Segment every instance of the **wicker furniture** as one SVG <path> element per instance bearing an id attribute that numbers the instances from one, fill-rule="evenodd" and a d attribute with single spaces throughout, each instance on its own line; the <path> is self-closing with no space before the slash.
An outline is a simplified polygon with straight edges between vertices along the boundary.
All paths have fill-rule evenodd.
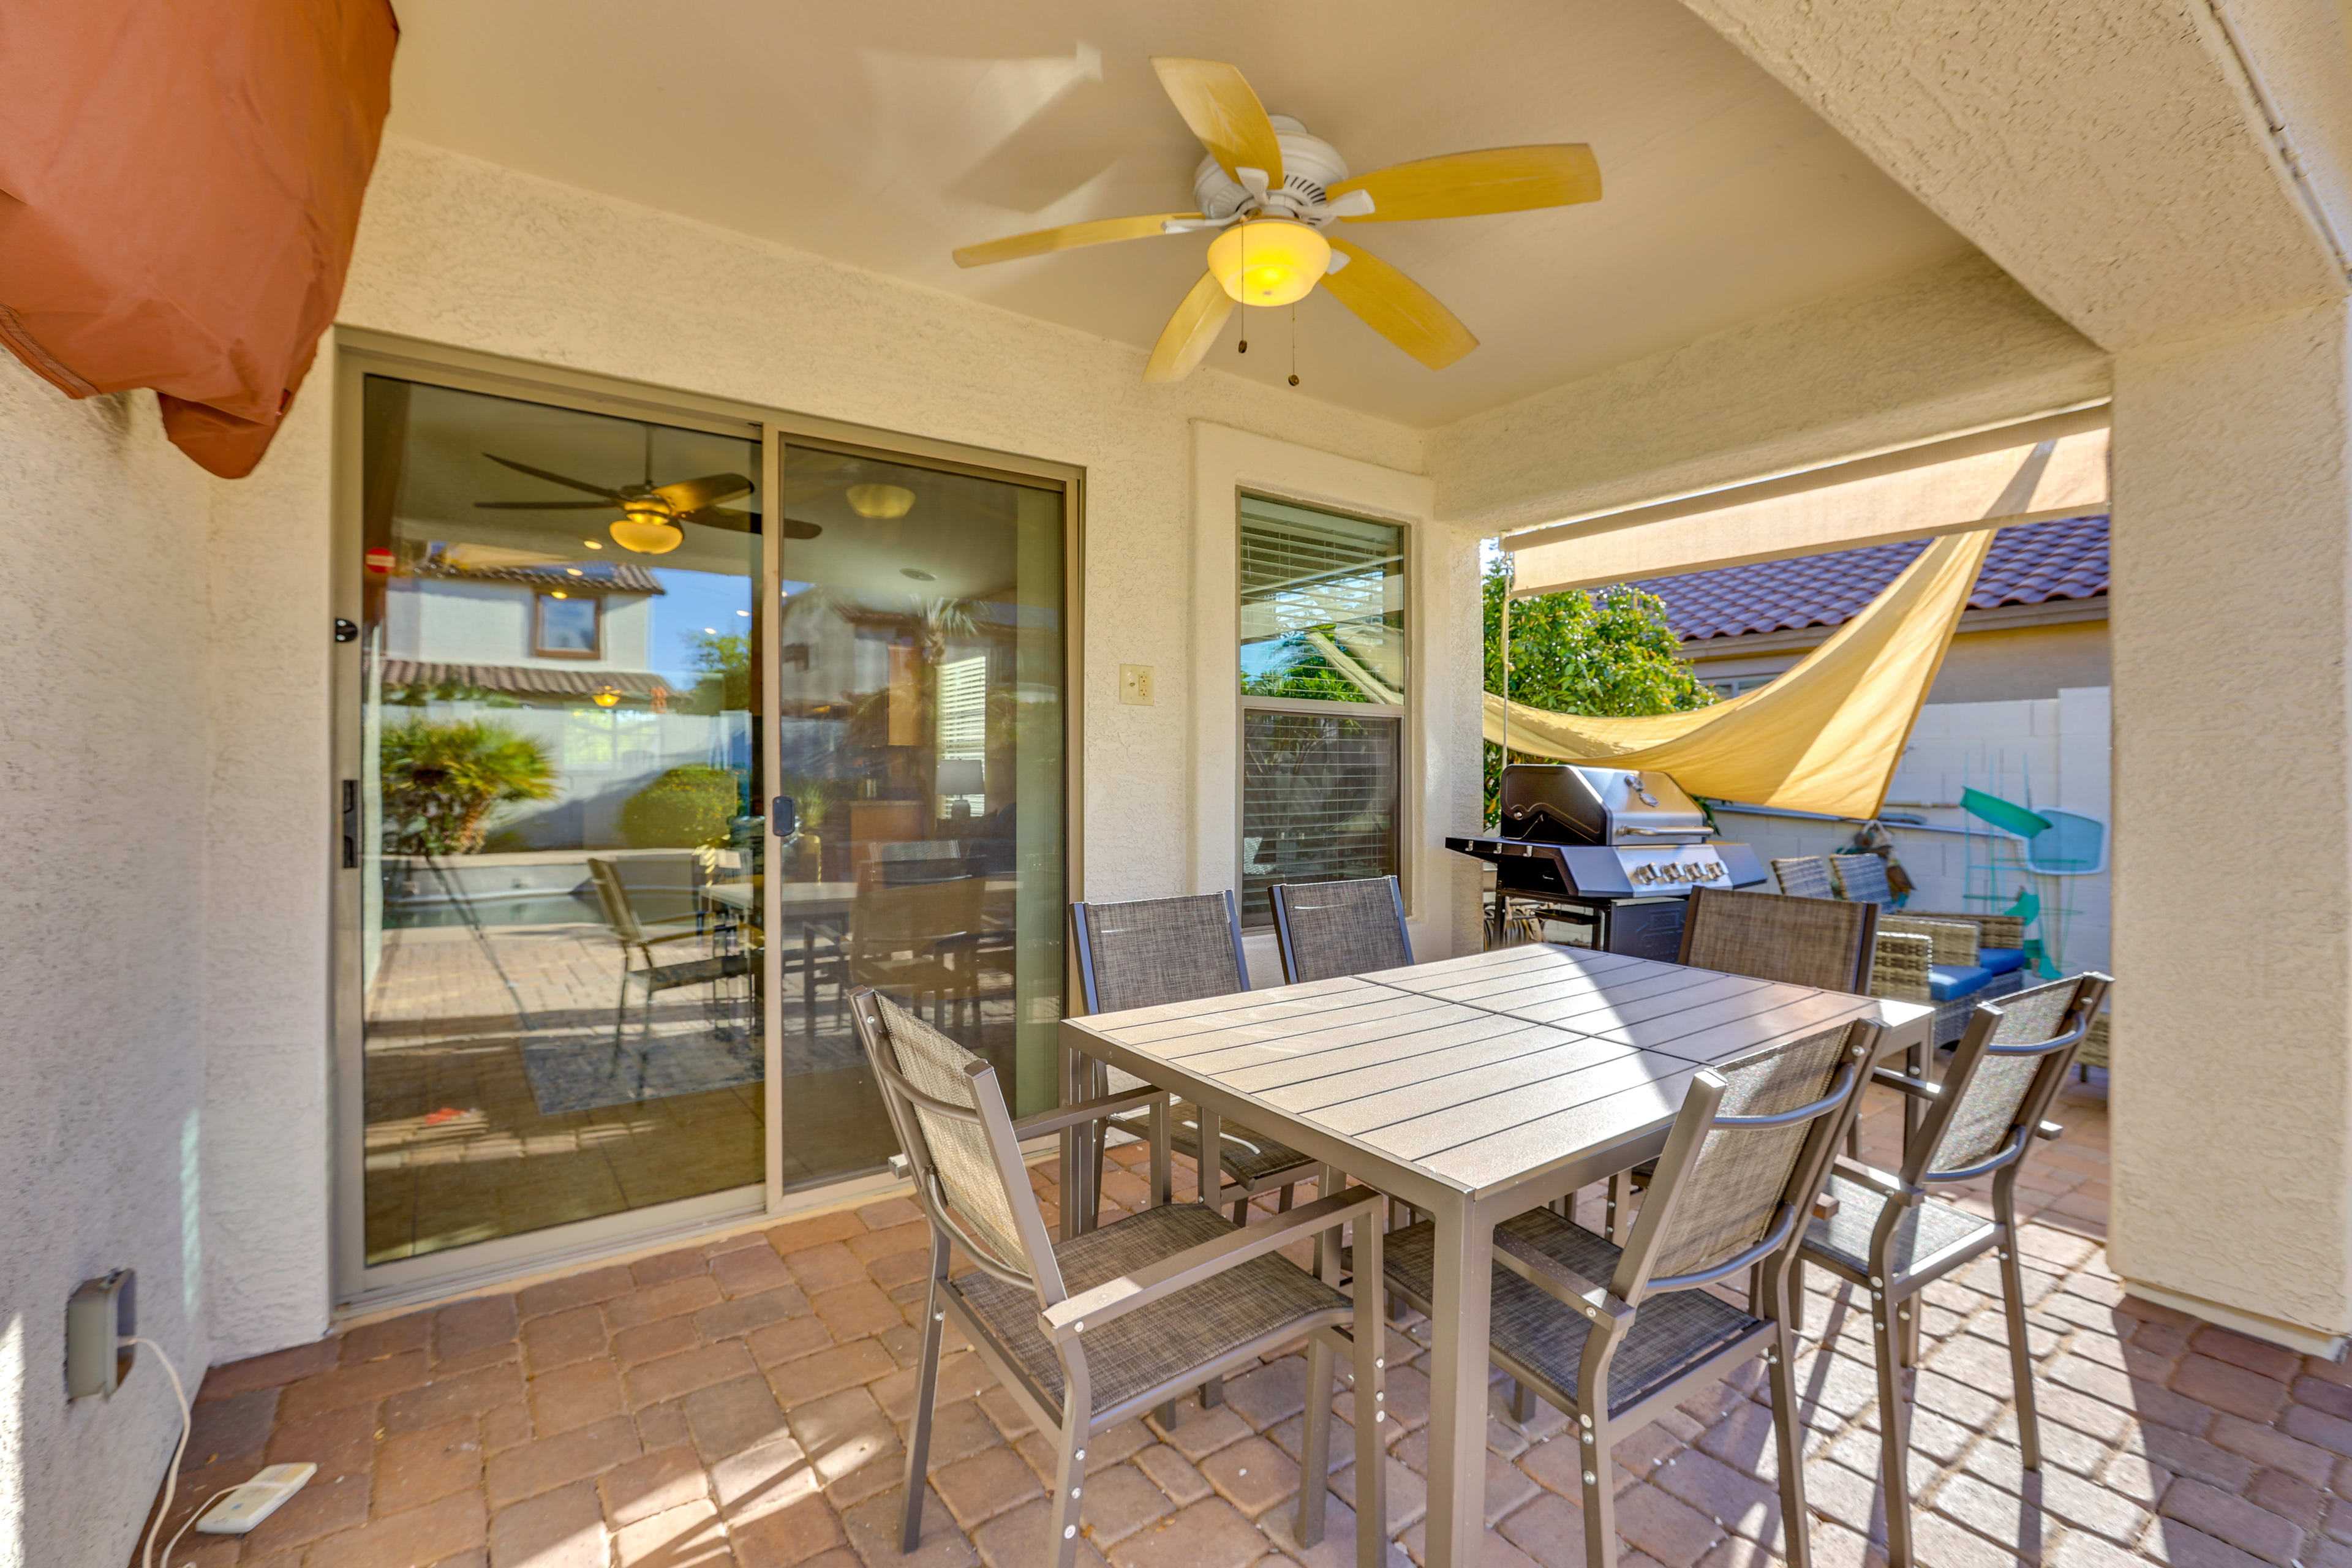
<path id="1" fill-rule="evenodd" d="M 944 1327 L 950 1320 L 1040 1431 L 1055 1438 L 1049 1544 L 1056 1568 L 1075 1564 L 1088 1436 L 1305 1335 L 1310 1341 L 1304 1475 L 1328 1478 L 1335 1351 L 1351 1359 L 1360 1411 L 1381 1400 L 1384 1363 L 1379 1292 L 1363 1290 L 1354 1300 L 1276 1251 L 1353 1221 L 1358 1251 L 1381 1258 L 1382 1199 L 1361 1186 L 1325 1196 L 1267 1225 L 1244 1229 L 1201 1205 L 1160 1204 L 1056 1246 L 1050 1241 L 1021 1155 L 1021 1142 L 1129 1109 L 1150 1119 L 1157 1172 L 1168 1169 L 1166 1097 L 1148 1088 L 1013 1121 L 992 1066 L 867 988 L 851 997 L 852 1011 L 932 1233 L 929 1293 L 908 1452 L 900 1552 L 918 1547 Z M 1356 1423 L 1358 1505 L 1383 1518 L 1384 1432 L 1376 1420 Z M 1322 1538 L 1325 1485 L 1302 1486 L 1297 1529 L 1304 1546 Z M 1386 1547 L 1379 1531 L 1359 1531 L 1360 1568 L 1381 1564 Z M 961 1248 L 974 1268 L 950 1276 L 951 1247 Z M 1337 1245 L 1317 1248 L 1335 1273 Z"/>
<path id="2" fill-rule="evenodd" d="M 1854 1022 L 1700 1072 L 1688 1088 L 1631 1240 L 1622 1249 L 1545 1208 L 1506 1221 L 1495 1230 L 1491 1357 L 1496 1365 L 1572 1417 L 1581 1447 L 1586 1568 L 1612 1568 L 1617 1559 L 1611 1456 L 1615 1444 L 1760 1356 L 1766 1361 L 1774 1418 L 1786 1563 L 1809 1568 L 1810 1548 L 1801 1458 L 1803 1432 L 1793 1372 L 1797 1312 L 1787 1264 L 1818 1194 L 1835 1139 L 1852 1119 L 1873 1058 L 1876 1025 Z M 1391 1235 L 1385 1269 L 1389 1289 L 1423 1311 L 1436 1310 L 1433 1227 L 1422 1223 Z M 1703 1289 L 1709 1283 L 1745 1270 L 1759 1270 L 1763 1287 L 1745 1312 Z"/>
<path id="3" fill-rule="evenodd" d="M 1292 984 L 1406 966 L 1413 962 L 1398 879 L 1393 877 L 1305 884 L 1276 884 L 1269 889 L 1278 947 L 1286 983 Z"/>
<path id="4" fill-rule="evenodd" d="M 1880 1054 L 1925 1051 L 1931 1008 L 1683 968 L 1609 952 L 1543 944 L 1475 953 L 1390 971 L 1062 1022 L 1063 1044 L 1174 1089 L 1202 1108 L 1203 1118 L 1239 1117 L 1432 1218 L 1436 1274 L 1429 1367 L 1427 1568 L 1465 1568 L 1480 1561 L 1488 1425 L 1492 1237 L 1496 1226 L 1664 1151 L 1675 1106 L 1701 1068 L 1861 1019 L 1881 1023 Z"/>
<path id="5" fill-rule="evenodd" d="M 1113 903 L 1074 903 L 1070 908 L 1086 1013 L 1115 1011 L 1244 992 L 1249 989 L 1234 896 L 1230 892 Z M 1278 1191 L 1281 1210 L 1292 1206 L 1297 1183 L 1314 1178 L 1313 1163 L 1305 1156 L 1275 1140 L 1235 1127 L 1220 1134 L 1216 1164 L 1221 1177 L 1213 1206 L 1232 1208 L 1235 1224 L 1245 1223 L 1249 1201 L 1262 1192 Z M 1172 1136 L 1175 1150 L 1195 1159 L 1202 1202 L 1210 1202 L 1209 1164 L 1202 1159 L 1199 1119 L 1181 1107 Z M 1063 1215 L 1065 1235 L 1093 1226 L 1103 1166 L 1102 1141 L 1093 1138 L 1090 1162 L 1095 1182 L 1080 1213 Z M 1142 1080 L 1111 1068 L 1106 1080 L 1079 1094 L 1118 1093 L 1141 1087 Z M 1132 1112 L 1119 1121 L 1130 1131 L 1139 1116 Z"/>
<path id="6" fill-rule="evenodd" d="M 1825 857 L 1776 858 L 1769 864 L 1783 896 L 1833 900 L 1837 895 Z"/>
<path id="7" fill-rule="evenodd" d="M 622 973 L 614 1038 L 615 1061 L 621 1049 L 631 987 L 641 987 L 646 994 L 641 1018 L 643 1032 L 650 1033 L 653 997 L 665 990 L 717 983 L 751 973 L 751 954 L 741 952 L 726 952 L 667 963 L 656 963 L 652 949 L 669 942 L 704 940 L 708 933 L 700 930 L 651 931 L 640 920 L 630 890 L 611 860 L 591 858 L 586 864 L 606 922 L 622 949 Z M 644 965 L 634 969 L 629 961 L 633 952 Z"/>
<path id="8" fill-rule="evenodd" d="M 2016 1251 L 2015 1185 L 2020 1166 L 2044 1113 L 2112 982 L 2103 974 L 2087 974 L 2018 994 L 2002 1006 L 1978 1007 L 1940 1086 L 1883 1071 L 1874 1079 L 1925 1107 L 1898 1173 L 1841 1161 L 1828 1183 L 1834 1212 L 1811 1223 L 1797 1255 L 1790 1290 L 1801 1290 L 1802 1265 L 1814 1262 L 1869 1291 L 1879 1390 L 1883 1496 L 1886 1503 L 1889 1568 L 1908 1568 L 1913 1559 L 1907 1482 L 1909 1414 L 1901 1369 L 1916 1362 L 1919 1293 L 1990 1250 L 1998 1254 L 2018 1407 L 2019 1444 L 2028 1470 L 2041 1466 L 2022 1280 Z M 1988 1220 L 1932 1194 L 1931 1188 L 1971 1180 L 1991 1174 L 1993 1218 Z"/>
<path id="9" fill-rule="evenodd" d="M 1937 1000 L 1939 1010 L 1937 1043 L 1945 1047 L 1957 1042 L 1977 1004 L 2020 991 L 2025 984 L 2022 958 L 2024 920 L 2017 916 L 1895 910 L 1884 860 L 1874 853 L 1774 859 L 1771 864 L 1784 894 L 1816 899 L 1836 898 L 1882 907 L 1875 994 L 1901 1000 Z M 1889 939 L 1922 935 L 1945 941 L 1922 969 L 1916 947 Z M 1976 933 L 1973 942 L 1961 942 L 1962 931 L 1950 928 L 1967 928 Z M 1932 991 L 1940 986 L 1948 994 L 1937 999 Z"/>

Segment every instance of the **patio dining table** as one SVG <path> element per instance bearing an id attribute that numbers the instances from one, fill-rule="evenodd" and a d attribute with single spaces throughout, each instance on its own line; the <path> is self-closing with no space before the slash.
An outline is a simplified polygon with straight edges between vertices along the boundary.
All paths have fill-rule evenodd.
<path id="1" fill-rule="evenodd" d="M 1366 974 L 1065 1020 L 1061 1028 L 1075 1094 L 1080 1057 L 1110 1063 L 1197 1105 L 1202 1148 L 1213 1148 L 1225 1116 L 1432 1215 L 1436 1229 L 1427 1563 L 1437 1568 L 1477 1563 L 1483 1531 L 1492 1233 L 1496 1224 L 1660 1153 L 1691 1079 L 1705 1067 L 1859 1018 L 1882 1023 L 1880 1058 L 1906 1053 L 1923 1069 L 1935 1013 L 1931 1005 L 1853 995 L 1570 947 L 1528 945 Z M 1064 1215 L 1094 1215 L 1091 1157 L 1063 1160 Z"/>

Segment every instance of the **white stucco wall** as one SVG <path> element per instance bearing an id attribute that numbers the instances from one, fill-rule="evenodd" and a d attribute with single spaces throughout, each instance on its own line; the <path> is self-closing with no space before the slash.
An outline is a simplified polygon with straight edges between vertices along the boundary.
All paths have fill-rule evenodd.
<path id="1" fill-rule="evenodd" d="M 164 1373 L 147 1350 L 116 1396 L 67 1405 L 62 1373 L 65 1301 L 78 1281 L 121 1267 L 138 1270 L 141 1325 L 193 1376 L 208 1359 L 204 1281 L 208 1173 L 203 1166 L 205 994 L 206 519 L 211 480 L 163 441 L 152 397 L 140 393 L 71 404 L 10 358 L 0 362 L 0 656 L 9 679 L 0 723 L 0 834 L 11 847 L 0 889 L 0 1014 L 8 1028 L 0 1083 L 0 1565 L 117 1565 L 124 1562 L 180 1421 Z"/>

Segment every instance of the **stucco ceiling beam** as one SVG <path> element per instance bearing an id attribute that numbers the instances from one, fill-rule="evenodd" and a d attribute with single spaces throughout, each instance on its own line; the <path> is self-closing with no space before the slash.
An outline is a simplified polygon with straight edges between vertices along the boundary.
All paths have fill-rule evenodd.
<path id="1" fill-rule="evenodd" d="M 1891 175 L 2090 339 L 2111 351 L 2177 340 L 2227 323 L 2304 309 L 2341 295 L 2346 284 L 2318 210 L 2282 156 L 2239 51 L 2247 37 L 2308 36 L 2270 17 L 2310 0 L 2265 0 L 2235 41 L 2206 0 L 2116 0 L 2097 5 L 2026 0 L 1687 0 L 1684 4 L 1799 96 Z M 2316 104 L 2344 71 L 2340 26 L 2326 84 L 2304 68 L 2287 79 L 2313 108 L 2315 148 L 2333 145 Z"/>

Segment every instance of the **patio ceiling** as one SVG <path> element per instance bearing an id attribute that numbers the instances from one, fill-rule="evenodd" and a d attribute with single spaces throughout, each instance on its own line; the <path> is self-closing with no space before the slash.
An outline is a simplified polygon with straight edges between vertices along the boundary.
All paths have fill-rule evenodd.
<path id="1" fill-rule="evenodd" d="M 1966 253 L 1967 243 L 1674 0 L 1479 0 L 1438 11 L 1401 0 L 1257 6 L 1185 0 L 1032 0 L 1016 13 L 935 0 L 889 5 L 728 6 L 708 0 L 649 6 L 628 0 L 404 0 L 391 130 L 436 144 L 1147 348 L 1202 266 L 1200 237 L 1148 240 L 962 272 L 948 260 L 951 247 L 1056 223 L 1191 206 L 1191 173 L 1202 154 L 1151 78 L 1150 53 L 1194 54 L 1238 63 L 1273 112 L 1297 114 L 1360 170 L 1441 152 L 1540 140 L 1591 142 L 1609 191 L 1601 204 L 1556 211 L 1358 228 L 1354 236 L 1428 285 L 1483 339 L 1483 348 L 1445 373 L 1423 371 L 1318 291 L 1298 310 L 1297 363 L 1308 395 L 1417 426 L 1439 424 L 1759 316 Z M 1289 324 L 1271 318 L 1249 323 L 1260 352 L 1237 356 L 1230 326 L 1211 365 L 1278 384 L 1289 371 Z"/>

